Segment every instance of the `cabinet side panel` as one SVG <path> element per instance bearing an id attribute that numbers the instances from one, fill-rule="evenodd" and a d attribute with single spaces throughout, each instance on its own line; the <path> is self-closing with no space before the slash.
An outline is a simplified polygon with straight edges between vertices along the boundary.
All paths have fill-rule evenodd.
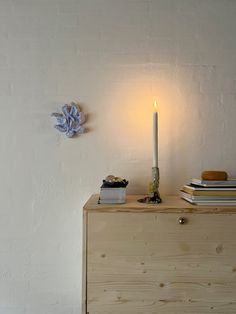
<path id="1" fill-rule="evenodd" d="M 83 214 L 83 242 L 82 269 L 82 314 L 86 314 L 87 312 L 87 214 L 88 216 L 87 211 L 84 211 Z"/>
<path id="2" fill-rule="evenodd" d="M 88 314 L 181 314 L 185 313 L 192 314 L 206 314 L 210 313 L 227 314 L 236 314 L 236 215 L 224 214 L 184 214 L 187 224 L 181 225 L 177 222 L 180 215 L 176 214 L 136 213 L 88 213 L 88 229 L 87 298 Z"/>

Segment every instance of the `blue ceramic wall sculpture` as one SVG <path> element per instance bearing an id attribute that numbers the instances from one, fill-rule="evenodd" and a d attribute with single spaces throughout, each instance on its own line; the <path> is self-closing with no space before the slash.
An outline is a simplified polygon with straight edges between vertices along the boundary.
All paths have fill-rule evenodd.
<path id="1" fill-rule="evenodd" d="M 62 107 L 62 113 L 52 113 L 52 116 L 56 118 L 57 122 L 55 126 L 56 129 L 61 132 L 65 133 L 67 137 L 72 137 L 76 134 L 78 133 L 79 134 L 84 133 L 85 129 L 82 125 L 85 121 L 85 117 L 83 113 L 81 112 L 79 107 L 76 103 L 72 102 L 70 105 L 66 104 Z"/>

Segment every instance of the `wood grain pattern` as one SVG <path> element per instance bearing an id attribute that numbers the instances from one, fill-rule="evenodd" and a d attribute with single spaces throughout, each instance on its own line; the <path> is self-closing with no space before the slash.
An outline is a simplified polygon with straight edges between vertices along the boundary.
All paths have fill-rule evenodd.
<path id="1" fill-rule="evenodd" d="M 87 270 L 87 281 L 84 287 L 87 293 L 87 301 L 84 313 L 95 314 L 206 314 L 210 313 L 225 314 L 236 314 L 236 207 L 194 206 L 176 197 L 166 197 L 161 205 L 152 205 L 136 204 L 137 196 L 129 196 L 126 205 L 96 205 L 98 197 L 94 194 L 85 207 L 86 218 L 84 222 L 87 226 L 86 240 Z M 184 217 L 187 222 L 183 226 L 178 223 L 179 217 Z"/>
<path id="2" fill-rule="evenodd" d="M 183 225 L 178 224 L 179 213 L 146 212 L 145 204 L 140 212 L 133 212 L 133 206 L 130 211 L 127 206 L 117 206 L 127 209 L 123 212 L 108 210 L 97 210 L 95 204 L 90 211 L 91 199 L 86 208 L 88 213 L 87 256 L 87 311 L 91 314 L 197 314 L 206 314 L 210 313 L 225 314 L 236 313 L 236 215 L 217 210 L 218 215 L 212 215 L 213 211 L 207 213 L 199 211 L 195 213 L 183 213 L 188 222 Z M 180 209 L 182 214 L 185 208 L 183 204 L 191 206 L 184 202 L 176 202 L 176 207 L 172 207 L 169 199 L 167 204 L 163 203 L 161 211 L 166 207 L 171 210 Z M 236 208 L 231 208 L 232 212 L 236 212 Z"/>
<path id="3" fill-rule="evenodd" d="M 92 195 L 91 197 L 85 205 L 84 210 L 91 212 L 139 212 L 174 213 L 214 213 L 212 214 L 221 213 L 236 213 L 236 206 L 227 205 L 223 206 L 201 205 L 193 205 L 183 200 L 178 196 L 162 196 L 162 203 L 156 205 L 152 204 L 143 204 L 136 201 L 144 196 L 142 195 L 128 195 L 127 199 L 125 204 L 98 204 L 98 195 Z"/>

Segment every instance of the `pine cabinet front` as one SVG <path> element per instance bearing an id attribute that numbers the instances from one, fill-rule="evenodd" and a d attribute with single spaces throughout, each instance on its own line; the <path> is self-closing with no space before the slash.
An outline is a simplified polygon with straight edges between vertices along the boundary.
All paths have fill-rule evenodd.
<path id="1" fill-rule="evenodd" d="M 87 224 L 86 241 L 86 258 L 87 262 L 86 279 L 86 311 L 91 314 L 179 314 L 236 313 L 236 216 L 233 209 L 227 211 L 216 209 L 212 211 L 192 211 L 189 205 L 182 209 L 158 207 L 161 212 L 152 207 L 145 210 L 145 206 L 127 210 L 128 203 L 124 208 L 120 205 L 116 205 L 108 210 L 92 211 L 87 210 L 86 215 Z M 185 201 L 182 206 L 186 206 Z"/>

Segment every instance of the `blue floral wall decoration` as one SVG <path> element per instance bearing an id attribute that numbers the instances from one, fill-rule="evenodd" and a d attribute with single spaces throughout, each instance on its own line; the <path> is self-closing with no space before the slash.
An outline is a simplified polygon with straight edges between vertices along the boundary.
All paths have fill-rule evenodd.
<path id="1" fill-rule="evenodd" d="M 85 121 L 85 117 L 83 113 L 81 111 L 79 107 L 76 103 L 72 102 L 70 105 L 66 104 L 62 107 L 62 113 L 52 113 L 52 116 L 56 118 L 57 122 L 55 126 L 54 127 L 59 131 L 65 133 L 67 137 L 72 137 L 76 134 L 78 133 L 79 134 L 84 133 L 85 129 L 82 125 Z"/>

